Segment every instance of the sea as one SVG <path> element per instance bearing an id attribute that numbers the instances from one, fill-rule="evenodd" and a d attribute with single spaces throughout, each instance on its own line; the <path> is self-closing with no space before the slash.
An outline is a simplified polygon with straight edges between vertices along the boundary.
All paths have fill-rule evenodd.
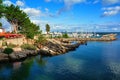
<path id="1" fill-rule="evenodd" d="M 34 57 L 30 57 L 23 61 L 16 62 L 10 63 L 0 63 L 0 80 L 120 80 L 120 33 L 117 33 L 117 40 L 113 41 L 105 42 L 91 41 L 87 42 L 87 45 L 80 45 L 76 50 L 60 55 L 51 57 L 47 57 L 39 55 Z"/>

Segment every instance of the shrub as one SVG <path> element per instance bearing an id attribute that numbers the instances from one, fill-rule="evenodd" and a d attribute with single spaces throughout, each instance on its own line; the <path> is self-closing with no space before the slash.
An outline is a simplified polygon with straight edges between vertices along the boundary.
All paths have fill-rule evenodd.
<path id="1" fill-rule="evenodd" d="M 44 37 L 45 36 L 40 34 L 38 37 L 38 40 L 36 40 L 37 45 L 38 44 L 44 44 L 46 42 L 46 38 Z"/>
<path id="2" fill-rule="evenodd" d="M 24 44 L 20 47 L 23 49 L 32 50 L 36 50 L 36 47 L 33 45 L 28 44 Z"/>
<path id="3" fill-rule="evenodd" d="M 13 50 L 12 48 L 5 48 L 3 52 L 4 53 L 9 55 L 10 54 L 14 51 Z"/>
<path id="4" fill-rule="evenodd" d="M 12 48 L 16 47 L 16 45 L 14 44 L 9 43 L 11 44 L 7 45 L 7 47 Z"/>
<path id="5" fill-rule="evenodd" d="M 61 36 L 64 38 L 69 38 L 68 34 L 66 33 L 65 33 Z"/>
<path id="6" fill-rule="evenodd" d="M 7 46 L 7 42 L 2 42 L 2 46 Z"/>

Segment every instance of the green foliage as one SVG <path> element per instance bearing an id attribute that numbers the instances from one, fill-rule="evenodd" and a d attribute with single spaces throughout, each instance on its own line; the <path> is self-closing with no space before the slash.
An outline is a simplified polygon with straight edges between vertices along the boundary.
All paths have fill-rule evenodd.
<path id="1" fill-rule="evenodd" d="M 31 22 L 29 19 L 30 18 L 26 19 L 24 23 L 22 25 L 21 33 L 26 35 L 26 38 L 33 39 L 35 35 L 39 34 L 40 33 L 39 28 L 40 27 L 32 23 Z"/>
<path id="2" fill-rule="evenodd" d="M 56 36 L 53 38 L 62 38 L 62 36 Z"/>
<path id="3" fill-rule="evenodd" d="M 2 28 L 2 23 L 0 23 L 0 28 Z"/>
<path id="4" fill-rule="evenodd" d="M 48 32 L 50 32 L 50 28 L 49 24 L 46 24 L 46 31 L 48 35 Z"/>
<path id="5" fill-rule="evenodd" d="M 16 45 L 14 44 L 9 43 L 11 44 L 7 45 L 7 47 L 12 48 L 16 47 Z"/>
<path id="6" fill-rule="evenodd" d="M 2 5 L 2 0 L 0 0 L 0 19 L 3 15 L 4 9 L 3 3 Z"/>
<path id="7" fill-rule="evenodd" d="M 5 6 L 5 10 L 4 15 L 9 23 L 12 25 L 13 33 L 18 33 L 18 29 L 19 31 L 19 32 L 25 35 L 27 37 L 25 38 L 32 39 L 33 39 L 35 35 L 39 33 L 39 26 L 37 26 L 37 25 L 32 23 L 29 18 L 27 14 L 22 10 L 21 11 L 19 7 L 12 4 L 13 5 L 7 6 Z"/>
<path id="8" fill-rule="evenodd" d="M 6 6 L 5 9 L 5 16 L 7 20 L 11 25 L 12 23 L 13 32 L 15 32 L 16 33 L 18 29 L 18 27 L 21 27 L 22 26 L 22 22 L 23 24 L 24 22 L 28 17 L 26 13 L 21 10 L 20 9 L 18 6 L 10 5 L 11 6 Z"/>
<path id="9" fill-rule="evenodd" d="M 33 45 L 28 44 L 24 44 L 20 47 L 23 49 L 30 50 L 36 50 L 36 47 Z"/>
<path id="10" fill-rule="evenodd" d="M 13 50 L 12 48 L 5 48 L 3 52 L 4 53 L 9 55 L 10 54 L 14 51 Z"/>
<path id="11" fill-rule="evenodd" d="M 65 33 L 61 36 L 64 38 L 69 38 L 68 34 L 66 33 Z"/>
<path id="12" fill-rule="evenodd" d="M 7 46 L 7 42 L 2 42 L 2 46 Z"/>
<path id="13" fill-rule="evenodd" d="M 44 35 L 40 34 L 39 33 L 38 38 L 36 41 L 37 44 L 44 44 L 46 41 L 46 37 L 45 39 Z"/>

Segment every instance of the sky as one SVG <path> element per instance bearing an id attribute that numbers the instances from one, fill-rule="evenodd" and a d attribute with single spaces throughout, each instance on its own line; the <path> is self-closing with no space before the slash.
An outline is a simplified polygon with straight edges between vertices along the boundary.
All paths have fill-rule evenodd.
<path id="1" fill-rule="evenodd" d="M 20 9 L 27 13 L 30 18 L 32 22 L 40 26 L 40 30 L 41 28 L 44 32 L 45 30 L 45 24 L 49 24 L 51 28 L 51 31 L 63 32 L 67 31 L 68 32 L 80 32 L 84 31 L 91 32 L 120 32 L 120 0 L 3 0 L 4 5 L 6 5 L 8 6 L 12 4 L 17 5 L 21 8 Z M 4 26 L 7 30 L 10 25 L 5 19 L 6 18 L 3 18 L 0 20 L 3 24 L 3 28 Z"/>

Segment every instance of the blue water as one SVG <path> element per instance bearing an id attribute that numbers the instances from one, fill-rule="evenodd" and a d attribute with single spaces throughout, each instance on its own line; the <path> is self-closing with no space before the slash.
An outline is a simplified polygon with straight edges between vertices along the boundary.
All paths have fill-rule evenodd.
<path id="1" fill-rule="evenodd" d="M 88 42 L 87 45 L 82 45 L 74 51 L 69 52 L 65 54 L 52 57 L 41 57 L 40 55 L 38 56 L 29 58 L 22 62 L 18 62 L 6 64 L 0 64 L 0 80 L 120 80 L 120 40 L 120 36 L 117 37 L 119 38 L 115 41 L 109 42 Z"/>

